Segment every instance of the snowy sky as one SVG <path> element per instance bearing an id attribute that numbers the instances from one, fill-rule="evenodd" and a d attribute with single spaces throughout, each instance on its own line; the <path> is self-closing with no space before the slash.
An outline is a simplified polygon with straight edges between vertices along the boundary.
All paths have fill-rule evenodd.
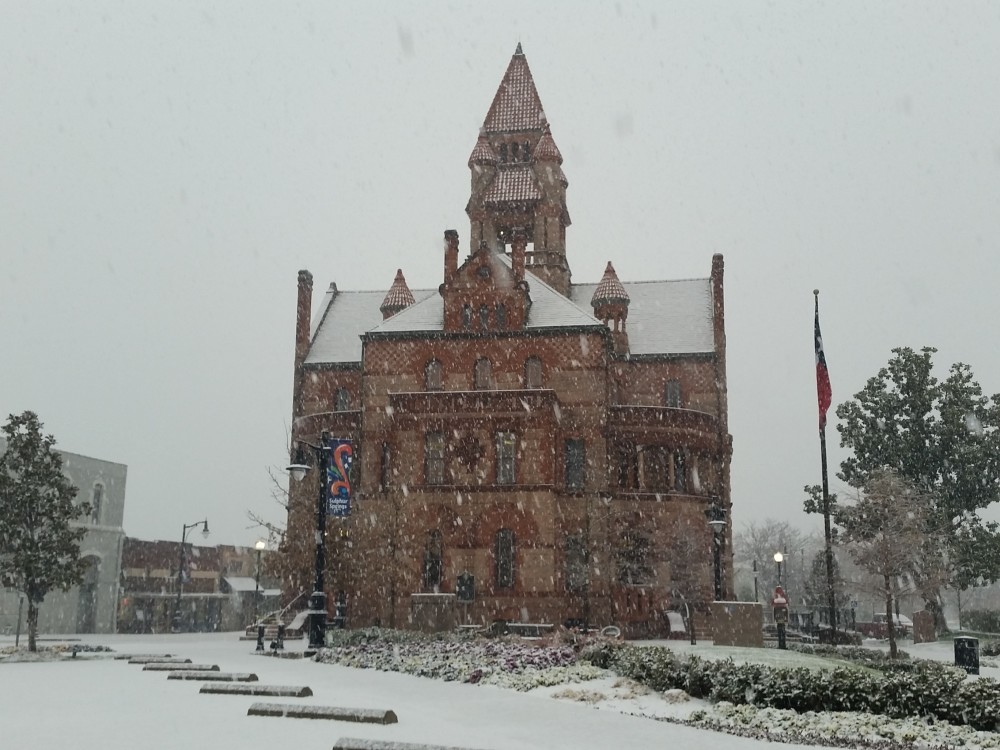
<path id="1" fill-rule="evenodd" d="M 820 481 L 812 339 L 812 288 L 818 287 L 835 404 L 857 391 L 898 346 L 936 345 L 938 365 L 968 361 L 987 392 L 1000 391 L 1000 352 L 988 332 L 1000 278 L 1000 5 L 993 3 L 726 2 L 718 3 L 484 3 L 29 2 L 0 2 L 0 414 L 35 409 L 64 449 L 129 464 L 125 531 L 142 538 L 180 538 L 175 528 L 207 516 L 216 542 L 253 543 L 247 508 L 280 520 L 266 468 L 285 465 L 290 412 L 296 273 L 308 267 L 320 292 L 332 280 L 345 289 L 387 289 L 400 265 L 413 289 L 440 284 L 442 230 L 457 227 L 467 250 L 468 154 L 515 46 L 522 42 L 570 181 L 568 251 L 576 282 L 596 282 L 610 259 L 623 280 L 708 276 L 712 252 L 725 253 L 735 522 L 770 514 L 819 528 L 801 514 L 801 486 Z M 831 420 L 831 467 L 844 458 Z"/>

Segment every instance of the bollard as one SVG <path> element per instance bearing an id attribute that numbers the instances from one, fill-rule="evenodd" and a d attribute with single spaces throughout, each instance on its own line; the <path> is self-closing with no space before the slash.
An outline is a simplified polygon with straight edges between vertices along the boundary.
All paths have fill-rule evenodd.
<path id="1" fill-rule="evenodd" d="M 257 639 L 256 652 L 264 651 L 264 641 L 265 627 L 263 624 L 259 624 L 257 630 Z"/>

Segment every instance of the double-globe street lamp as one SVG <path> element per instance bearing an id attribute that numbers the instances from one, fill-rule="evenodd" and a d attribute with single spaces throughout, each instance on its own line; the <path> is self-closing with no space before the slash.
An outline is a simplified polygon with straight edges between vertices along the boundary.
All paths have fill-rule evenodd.
<path id="1" fill-rule="evenodd" d="M 182 595 L 184 580 L 185 552 L 186 536 L 188 531 L 202 525 L 202 536 L 207 539 L 210 534 L 206 518 L 202 521 L 183 525 L 182 536 L 179 555 L 179 564 L 177 574 L 177 589 L 175 605 L 173 617 L 173 630 L 178 633 L 181 628 L 181 617 Z"/>

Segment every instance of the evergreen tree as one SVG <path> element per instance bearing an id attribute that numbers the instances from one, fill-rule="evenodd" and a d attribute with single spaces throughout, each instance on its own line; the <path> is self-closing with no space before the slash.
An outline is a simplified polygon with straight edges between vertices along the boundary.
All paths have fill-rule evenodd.
<path id="1" fill-rule="evenodd" d="M 923 556 L 912 575 L 928 610 L 935 613 L 939 629 L 945 628 L 939 588 L 946 583 L 963 588 L 1000 579 L 1000 535 L 997 523 L 982 521 L 978 512 L 1000 498 L 1000 396 L 985 397 L 967 364 L 952 364 L 946 379 L 940 383 L 932 374 L 934 348 L 924 347 L 919 353 L 909 348 L 894 348 L 892 358 L 853 399 L 837 406 L 841 444 L 854 453 L 841 464 L 840 478 L 859 489 L 876 473 L 889 467 L 930 497 L 931 507 L 926 517 L 928 541 L 921 546 Z"/>
<path id="2" fill-rule="evenodd" d="M 80 556 L 80 541 L 85 532 L 84 528 L 74 526 L 72 522 L 91 511 L 88 503 L 74 505 L 77 490 L 62 472 L 62 457 L 54 450 L 55 440 L 51 435 L 43 435 L 41 423 L 34 412 L 26 411 L 20 415 L 11 415 L 2 428 L 7 443 L 5 452 L 0 457 L 0 576 L 28 600 L 28 632 L 29 650 L 36 651 L 38 608 L 48 592 L 55 588 L 68 589 L 82 580 L 86 566 Z"/>

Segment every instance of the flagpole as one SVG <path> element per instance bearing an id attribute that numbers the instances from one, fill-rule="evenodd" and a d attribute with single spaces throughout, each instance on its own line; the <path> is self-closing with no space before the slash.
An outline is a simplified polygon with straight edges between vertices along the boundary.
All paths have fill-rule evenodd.
<path id="1" fill-rule="evenodd" d="M 822 486 L 826 564 L 829 616 L 831 627 L 831 641 L 835 643 L 835 634 L 837 625 L 835 588 L 834 581 L 831 518 L 828 482 L 828 466 L 826 444 L 826 422 L 825 413 L 820 416 L 819 433 L 821 453 Z M 816 330 L 818 336 L 818 299 L 819 289 L 814 290 L 816 323 Z"/>

